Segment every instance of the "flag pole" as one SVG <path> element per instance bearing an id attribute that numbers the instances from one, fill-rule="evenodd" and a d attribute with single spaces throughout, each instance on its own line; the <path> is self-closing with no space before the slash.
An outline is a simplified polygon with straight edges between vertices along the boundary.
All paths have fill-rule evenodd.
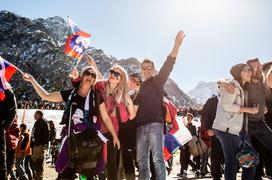
<path id="1" fill-rule="evenodd" d="M 19 68 L 14 65 L 13 65 L 23 76 L 24 74 L 24 72 L 19 69 Z"/>
<path id="2" fill-rule="evenodd" d="M 76 69 L 78 65 L 82 58 L 86 52 L 86 49 L 77 61 L 76 65 L 75 66 Z"/>
<path id="3" fill-rule="evenodd" d="M 67 16 L 67 20 L 70 27 L 73 33 L 74 35 L 75 33 L 75 32 L 73 28 L 72 27 L 71 20 L 69 16 Z"/>
<path id="4" fill-rule="evenodd" d="M 6 61 L 11 65 L 23 75 L 24 74 L 23 71 L 22 71 L 16 66 L 12 63 L 6 60 L 0 56 L 0 59 L 4 59 L 2 60 Z"/>

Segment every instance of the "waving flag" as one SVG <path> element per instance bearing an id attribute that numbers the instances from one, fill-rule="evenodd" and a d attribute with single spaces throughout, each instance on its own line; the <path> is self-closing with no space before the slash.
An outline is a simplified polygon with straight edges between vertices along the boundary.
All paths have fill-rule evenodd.
<path id="1" fill-rule="evenodd" d="M 83 36 L 81 37 L 89 38 L 91 35 L 90 34 L 86 32 L 81 30 L 68 16 L 68 23 L 71 28 L 73 32 L 73 34 Z"/>
<path id="2" fill-rule="evenodd" d="M 16 72 L 17 68 L 6 60 L 4 59 L 0 56 L 0 101 L 3 101 L 5 99 L 5 95 L 4 91 L 11 88 L 10 84 L 8 83 L 11 78 L 15 72 Z"/>
<path id="3" fill-rule="evenodd" d="M 178 119 L 177 114 L 177 109 L 173 103 L 169 100 L 164 98 L 164 102 L 163 104 L 166 108 L 166 117 L 170 118 L 169 122 L 167 124 L 171 125 L 166 127 L 170 127 L 171 128 L 167 128 L 167 132 L 165 136 L 164 147 L 164 156 L 165 160 L 167 160 L 182 146 L 192 139 L 191 133 L 190 132 L 185 126 L 183 123 L 182 119 Z M 167 113 L 168 111 L 169 115 L 167 117 Z"/>
<path id="4" fill-rule="evenodd" d="M 74 58 L 78 59 L 77 63 L 76 67 L 77 66 L 82 57 L 86 50 L 90 48 L 90 41 L 89 37 L 91 36 L 90 34 L 82 30 L 68 17 L 68 23 L 71 28 L 73 32 L 73 35 L 70 35 L 67 40 L 65 44 L 65 47 L 64 52 L 70 56 Z"/>
<path id="5" fill-rule="evenodd" d="M 65 44 L 65 47 L 64 52 L 70 56 L 79 60 L 80 60 L 85 51 L 86 50 L 90 48 L 90 42 L 89 38 L 86 38 L 79 35 L 70 35 L 67 40 Z"/>

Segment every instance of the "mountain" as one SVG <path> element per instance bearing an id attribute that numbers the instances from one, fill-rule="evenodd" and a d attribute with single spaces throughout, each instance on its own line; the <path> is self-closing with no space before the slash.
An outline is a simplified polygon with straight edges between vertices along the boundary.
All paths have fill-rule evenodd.
<path id="1" fill-rule="evenodd" d="M 207 99 L 211 97 L 213 95 L 218 93 L 218 89 L 217 84 L 216 82 L 204 82 L 202 81 L 198 83 L 198 84 L 195 88 L 191 90 L 187 93 L 192 99 L 198 103 L 203 104 L 205 103 Z"/>
<path id="2" fill-rule="evenodd" d="M 66 89 L 70 88 L 71 84 L 68 75 L 72 67 L 72 64 L 69 57 L 65 55 L 63 51 L 65 41 L 68 35 L 72 33 L 64 19 L 58 16 L 46 18 L 47 19 L 40 18 L 32 20 L 28 18 L 19 16 L 11 12 L 5 11 L 0 11 L 0 55 L 18 67 L 23 71 L 32 74 L 35 78 L 46 90 L 51 91 Z M 103 50 L 92 47 L 89 53 L 95 60 L 101 73 L 105 75 L 107 74 L 107 70 L 115 63 L 124 67 L 128 72 L 128 73 L 140 71 L 140 62 L 134 58 L 123 59 L 119 60 L 112 56 L 106 54 Z M 39 99 L 33 88 L 27 83 L 23 81 L 20 74 L 16 73 L 11 81 L 14 91 L 18 99 L 26 99 L 35 100 Z M 183 105 L 194 106 L 196 105 L 177 85 L 173 80 L 169 79 L 165 88 L 167 92 L 176 105 Z M 86 62 L 82 61 L 79 66 L 79 69 L 86 66 Z"/>

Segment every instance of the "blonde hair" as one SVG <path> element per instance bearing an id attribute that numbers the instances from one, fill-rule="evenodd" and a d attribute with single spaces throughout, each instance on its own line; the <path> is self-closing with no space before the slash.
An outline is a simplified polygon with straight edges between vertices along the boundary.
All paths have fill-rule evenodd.
<path id="1" fill-rule="evenodd" d="M 114 90 L 113 94 L 111 94 L 115 96 L 117 92 L 117 90 L 120 90 L 122 93 L 122 100 L 125 101 L 125 96 L 128 92 L 129 91 L 128 84 L 128 78 L 127 71 L 121 66 L 116 64 L 114 65 L 110 68 L 111 70 L 116 68 L 120 70 L 121 71 L 120 80 L 120 81 Z M 110 90 L 109 85 L 110 83 L 108 79 L 106 87 L 106 96 L 109 96 L 110 94 Z"/>
<path id="2" fill-rule="evenodd" d="M 92 70 L 95 72 L 96 76 L 96 79 L 95 77 L 94 82 L 92 86 L 94 86 L 97 80 L 97 75 L 98 77 L 96 69 L 92 66 L 88 66 L 84 68 L 83 68 L 81 72 L 80 77 L 81 77 L 80 84 L 82 83 L 82 79 L 84 72 L 85 72 L 91 69 Z"/>

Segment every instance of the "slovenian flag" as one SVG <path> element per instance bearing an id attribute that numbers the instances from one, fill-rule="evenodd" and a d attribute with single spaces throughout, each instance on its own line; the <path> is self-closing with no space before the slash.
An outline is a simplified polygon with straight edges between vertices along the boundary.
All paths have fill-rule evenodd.
<path id="1" fill-rule="evenodd" d="M 74 58 L 81 59 L 81 58 L 86 50 L 90 48 L 90 42 L 89 38 L 86 38 L 79 35 L 70 35 L 67 40 L 65 44 L 65 47 L 64 52 L 70 56 Z"/>
<path id="2" fill-rule="evenodd" d="M 166 108 L 166 117 L 169 117 L 170 115 L 170 127 L 171 128 L 167 129 L 167 132 L 165 136 L 164 147 L 164 159 L 167 160 L 181 147 L 193 138 L 190 132 L 186 127 L 183 122 L 183 120 L 178 117 L 177 116 L 177 109 L 173 103 L 167 99 L 164 98 L 164 103 L 163 103 Z"/>
<path id="3" fill-rule="evenodd" d="M 6 60 L 4 59 L 0 56 L 0 101 L 3 101 L 5 99 L 5 95 L 4 91 L 11 88 L 11 85 L 8 83 L 11 78 L 15 72 L 16 72 L 17 68 Z"/>
<path id="4" fill-rule="evenodd" d="M 64 52 L 73 58 L 74 58 L 78 59 L 78 63 L 86 50 L 90 48 L 90 38 L 88 37 L 92 36 L 90 34 L 86 32 L 81 30 L 68 16 L 68 23 L 71 28 L 73 32 L 73 35 L 70 35 L 66 41 L 65 46 Z"/>
<path id="5" fill-rule="evenodd" d="M 92 36 L 88 33 L 82 30 L 68 17 L 67 20 L 68 18 L 68 23 L 72 30 L 73 34 L 82 36 L 83 37 L 88 38 Z"/>

